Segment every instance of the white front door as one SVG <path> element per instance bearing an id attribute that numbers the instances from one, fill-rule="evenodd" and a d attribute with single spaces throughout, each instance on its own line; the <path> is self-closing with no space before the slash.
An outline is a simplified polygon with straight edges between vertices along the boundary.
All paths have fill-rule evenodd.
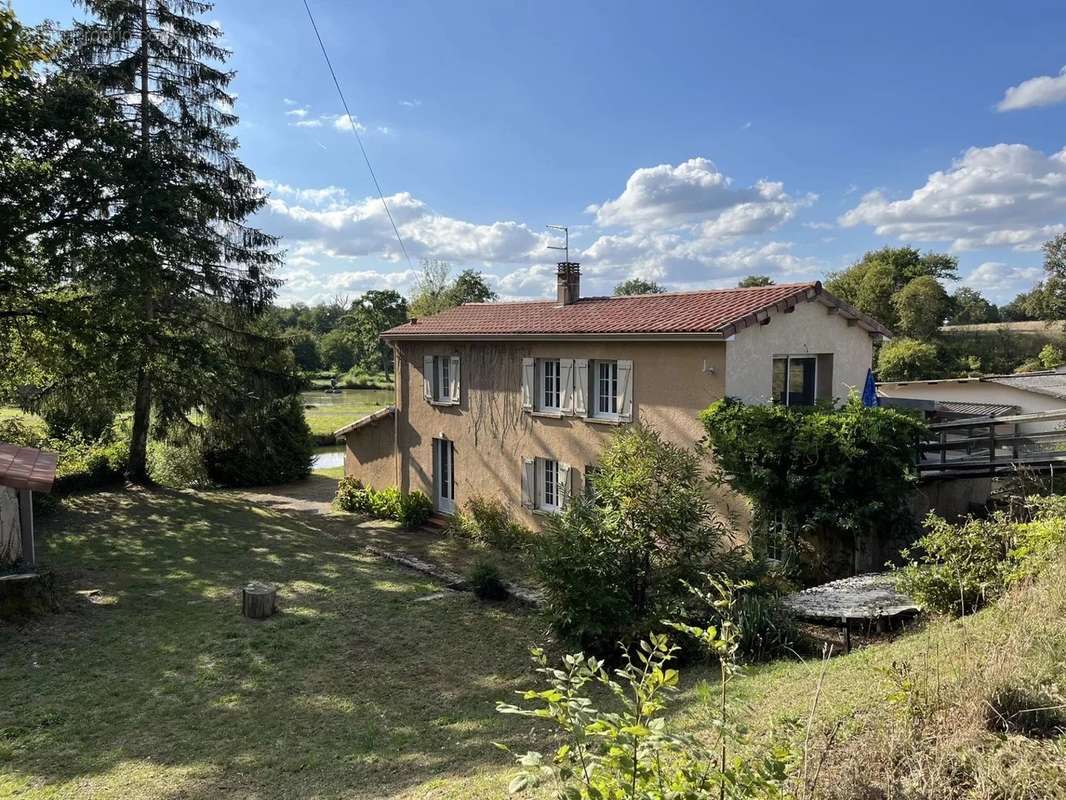
<path id="1" fill-rule="evenodd" d="M 455 486 L 454 475 L 454 450 L 453 443 L 447 440 L 435 439 L 435 482 L 437 491 L 436 506 L 438 511 L 447 514 L 454 513 Z"/>

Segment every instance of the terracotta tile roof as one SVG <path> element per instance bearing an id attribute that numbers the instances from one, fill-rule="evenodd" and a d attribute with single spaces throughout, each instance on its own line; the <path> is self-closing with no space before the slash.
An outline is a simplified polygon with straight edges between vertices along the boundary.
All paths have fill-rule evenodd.
<path id="1" fill-rule="evenodd" d="M 570 305 L 560 306 L 553 301 L 482 303 L 468 304 L 392 328 L 382 335 L 386 338 L 414 338 L 442 336 L 485 336 L 635 334 L 716 334 L 727 336 L 756 321 L 767 312 L 785 308 L 821 295 L 822 301 L 840 308 L 850 316 L 859 319 L 868 330 L 887 335 L 888 331 L 873 319 L 853 309 L 824 292 L 819 282 L 812 282 L 740 289 L 711 290 L 694 292 L 583 298 Z"/>
<path id="2" fill-rule="evenodd" d="M 18 489 L 27 489 L 40 492 L 49 492 L 54 481 L 57 461 L 57 456 L 52 453 L 32 448 L 0 443 L 0 485 Z"/>

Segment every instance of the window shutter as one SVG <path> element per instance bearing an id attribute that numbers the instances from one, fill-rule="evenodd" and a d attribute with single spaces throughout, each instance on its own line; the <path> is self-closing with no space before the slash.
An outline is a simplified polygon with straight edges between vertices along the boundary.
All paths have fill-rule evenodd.
<path id="1" fill-rule="evenodd" d="M 574 405 L 573 414 L 580 416 L 588 416 L 588 402 L 587 397 L 589 390 L 588 359 L 575 359 L 574 363 L 575 367 L 574 372 L 575 377 L 574 386 Z"/>
<path id="2" fill-rule="evenodd" d="M 563 414 L 574 414 L 574 359 L 560 359 L 561 390 L 560 395 L 560 409 Z"/>
<path id="3" fill-rule="evenodd" d="M 423 383 L 424 397 L 427 402 L 433 402 L 434 364 L 433 356 L 424 356 Z"/>
<path id="4" fill-rule="evenodd" d="M 559 462 L 558 467 L 558 504 L 560 508 L 564 508 L 569 505 L 571 493 L 571 468 L 569 464 Z"/>
<path id="5" fill-rule="evenodd" d="M 522 358 L 522 405 L 523 409 L 533 410 L 534 405 L 535 373 L 535 360 L 532 358 Z"/>
<path id="6" fill-rule="evenodd" d="M 619 418 L 624 421 L 632 421 L 633 391 L 633 363 L 629 360 L 619 360 L 617 364 L 618 372 L 618 396 L 617 401 Z"/>
<path id="7" fill-rule="evenodd" d="M 524 458 L 522 465 L 522 483 L 521 487 L 522 497 L 522 506 L 530 509 L 534 507 L 535 482 L 535 468 L 536 464 L 535 459 L 529 458 Z"/>
<path id="8" fill-rule="evenodd" d="M 450 381 L 449 394 L 451 403 L 457 405 L 460 403 L 460 357 L 450 357 Z"/>

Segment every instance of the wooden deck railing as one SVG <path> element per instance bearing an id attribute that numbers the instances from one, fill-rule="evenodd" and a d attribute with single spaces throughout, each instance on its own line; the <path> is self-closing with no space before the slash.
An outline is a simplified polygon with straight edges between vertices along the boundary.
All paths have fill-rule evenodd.
<path id="1" fill-rule="evenodd" d="M 923 478 L 970 477 L 992 476 L 1026 468 L 1042 471 L 1066 464 L 1066 408 L 1049 411 L 993 418 L 982 417 L 957 420 L 931 425 L 929 438 L 918 443 L 916 455 L 918 469 Z"/>

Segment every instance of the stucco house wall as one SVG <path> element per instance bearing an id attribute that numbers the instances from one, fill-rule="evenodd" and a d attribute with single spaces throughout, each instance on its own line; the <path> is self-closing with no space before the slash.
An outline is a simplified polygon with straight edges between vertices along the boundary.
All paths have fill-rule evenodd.
<path id="1" fill-rule="evenodd" d="M 395 416 L 391 415 L 366 426 L 349 432 L 344 436 L 346 444 L 344 458 L 345 475 L 353 475 L 358 477 L 364 485 L 378 489 L 397 485 L 397 478 L 395 450 Z"/>
<path id="2" fill-rule="evenodd" d="M 832 398 L 839 402 L 846 400 L 850 391 L 856 389 L 861 392 L 872 362 L 873 342 L 867 333 L 819 302 L 800 303 L 789 313 L 780 313 L 770 316 L 768 324 L 750 326 L 740 331 L 727 343 L 725 391 L 727 395 L 753 405 L 770 402 L 773 357 L 784 355 L 831 354 L 831 360 L 820 359 L 818 365 L 818 396 Z M 831 361 L 831 385 L 823 385 L 824 372 Z"/>
<path id="3" fill-rule="evenodd" d="M 496 496 L 515 508 L 527 524 L 537 525 L 542 516 L 521 508 L 521 471 L 523 457 L 552 458 L 572 465 L 573 492 L 582 492 L 585 467 L 594 463 L 618 424 L 574 416 L 555 417 L 522 409 L 521 366 L 523 357 L 546 358 L 628 359 L 633 361 L 633 421 L 650 424 L 673 442 L 693 446 L 704 434 L 696 415 L 724 393 L 725 345 L 721 342 L 499 342 L 401 342 L 397 346 L 398 483 L 404 491 L 419 490 L 433 497 L 433 438 L 446 439 L 454 442 L 457 507 L 474 495 Z M 458 406 L 435 406 L 424 400 L 422 367 L 425 356 L 459 356 L 461 365 L 460 400 Z M 733 498 L 729 509 L 746 516 L 746 504 Z"/>

